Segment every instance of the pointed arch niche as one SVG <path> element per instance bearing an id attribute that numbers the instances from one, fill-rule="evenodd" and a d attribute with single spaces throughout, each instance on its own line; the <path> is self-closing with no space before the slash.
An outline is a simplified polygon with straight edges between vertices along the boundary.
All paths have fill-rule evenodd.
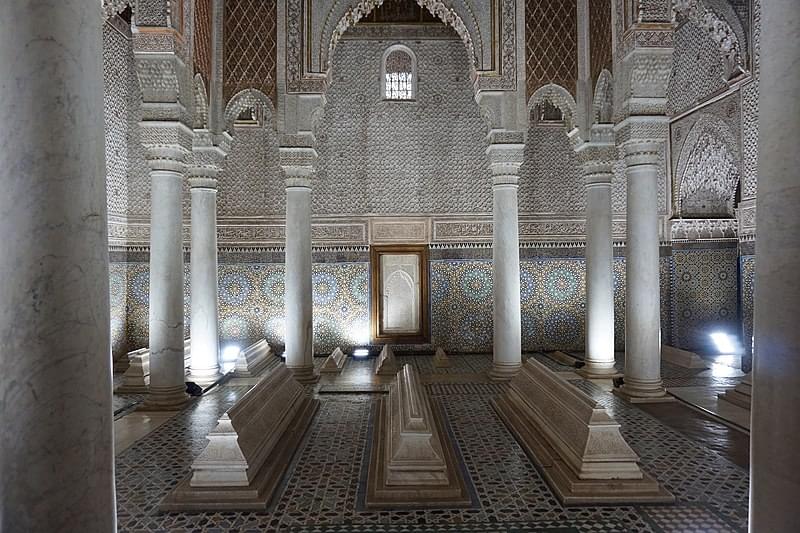
<path id="1" fill-rule="evenodd" d="M 371 304 L 372 314 L 372 340 L 377 343 L 413 343 L 428 342 L 430 338 L 428 313 L 429 305 L 428 253 L 427 246 L 410 246 L 401 245 L 397 246 L 371 246 L 372 298 Z"/>

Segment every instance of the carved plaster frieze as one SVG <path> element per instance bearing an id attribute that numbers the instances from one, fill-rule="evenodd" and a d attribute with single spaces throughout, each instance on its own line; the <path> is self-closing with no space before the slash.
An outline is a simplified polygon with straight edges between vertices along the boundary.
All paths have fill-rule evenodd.
<path id="1" fill-rule="evenodd" d="M 433 224 L 433 241 L 462 241 L 487 240 L 491 241 L 493 234 L 493 226 L 491 221 L 437 221 L 435 220 Z"/>
<path id="2" fill-rule="evenodd" d="M 360 244 L 367 243 L 367 224 L 364 222 L 356 223 L 312 223 L 312 243 L 327 244 L 335 243 L 342 244 Z"/>
<path id="3" fill-rule="evenodd" d="M 749 199 L 741 202 L 737 208 L 737 216 L 740 232 L 741 235 L 750 234 L 755 234 L 756 230 L 756 203 L 755 199 Z"/>
<path id="4" fill-rule="evenodd" d="M 675 219 L 671 221 L 671 237 L 673 241 L 684 240 L 702 240 L 715 239 L 736 238 L 738 234 L 738 224 L 736 219 Z"/>
<path id="5" fill-rule="evenodd" d="M 381 219 L 370 219 L 370 243 L 375 244 L 406 243 L 426 243 L 430 241 L 430 219 L 426 218 L 379 218 Z"/>

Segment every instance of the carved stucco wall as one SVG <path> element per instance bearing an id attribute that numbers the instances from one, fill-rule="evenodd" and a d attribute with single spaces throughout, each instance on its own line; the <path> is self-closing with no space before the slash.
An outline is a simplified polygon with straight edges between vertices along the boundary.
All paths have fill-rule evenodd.
<path id="1" fill-rule="evenodd" d="M 675 42 L 673 70 L 668 91 L 668 111 L 674 115 L 686 111 L 711 96 L 727 88 L 726 80 L 732 76 L 730 68 L 737 63 L 744 71 L 751 67 L 751 35 L 750 0 L 689 0 L 683 1 L 676 17 L 678 24 L 675 34 Z"/>
<path id="2" fill-rule="evenodd" d="M 319 160 L 317 177 L 314 183 L 313 206 L 315 214 L 420 213 L 486 213 L 491 211 L 491 181 L 486 154 L 486 127 L 475 100 L 470 80 L 470 68 L 464 44 L 453 33 L 451 38 L 443 40 L 398 41 L 411 49 L 416 56 L 418 77 L 417 98 L 412 102 L 383 101 L 381 95 L 380 62 L 388 43 L 371 40 L 344 39 L 336 46 L 332 66 L 332 83 L 328 92 L 324 115 L 317 129 Z"/>
<path id="3" fill-rule="evenodd" d="M 693 21 L 685 21 L 676 28 L 674 37 L 675 47 L 673 69 L 668 88 L 668 111 L 674 115 L 690 109 L 713 94 L 726 88 L 723 57 L 717 44 L 707 32 Z"/>
<path id="4" fill-rule="evenodd" d="M 105 88 L 104 93 L 105 155 L 106 165 L 107 205 L 109 214 L 123 214 L 127 213 L 128 195 L 128 169 L 130 164 L 128 139 L 131 127 L 130 105 L 131 101 L 130 89 L 132 85 L 131 80 L 134 76 L 130 35 L 125 33 L 123 20 L 116 18 L 103 25 L 103 71 Z"/>
<path id="5" fill-rule="evenodd" d="M 116 16 L 103 25 L 103 52 L 105 143 L 108 212 L 112 215 L 149 214 L 149 173 L 140 137 L 138 124 L 141 118 L 142 95 L 135 67 L 132 45 L 127 23 Z"/>
<path id="6" fill-rule="evenodd" d="M 519 192 L 519 209 L 521 213 L 560 213 L 577 215 L 585 213 L 585 193 L 580 171 L 578 157 L 572 147 L 562 124 L 543 126 L 532 123 L 529 129 L 524 154 L 524 162 L 520 169 Z"/>
<path id="7" fill-rule="evenodd" d="M 218 215 L 223 216 L 248 216 L 285 215 L 285 190 L 280 167 L 277 137 L 271 121 L 267 120 L 265 126 L 234 126 L 232 144 L 223 171 L 218 178 Z"/>

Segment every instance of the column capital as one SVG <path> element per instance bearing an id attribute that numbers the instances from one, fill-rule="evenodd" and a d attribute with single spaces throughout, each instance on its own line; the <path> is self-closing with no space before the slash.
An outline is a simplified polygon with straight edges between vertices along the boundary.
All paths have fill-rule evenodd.
<path id="1" fill-rule="evenodd" d="M 139 127 L 142 145 L 144 146 L 149 165 L 152 170 L 171 171 L 181 173 L 185 172 L 187 160 L 192 148 L 194 132 L 181 122 L 169 121 L 141 121 Z"/>
<path id="2" fill-rule="evenodd" d="M 197 176 L 193 176 L 189 178 L 189 185 L 192 190 L 199 189 L 210 190 L 216 192 L 217 188 L 217 180 L 213 178 L 209 177 Z"/>
<path id="3" fill-rule="evenodd" d="M 302 135 L 298 136 L 284 136 L 279 150 L 280 164 L 285 176 L 285 188 L 310 188 L 315 165 L 318 157 L 314 144 L 313 136 Z"/>
<path id="4" fill-rule="evenodd" d="M 584 183 L 586 187 L 599 186 L 605 186 L 610 187 L 614 176 L 613 163 L 609 161 L 591 161 L 593 162 L 588 162 L 583 165 L 583 173 Z"/>
<path id="5" fill-rule="evenodd" d="M 149 167 L 153 171 L 169 171 L 182 174 L 186 171 L 186 165 L 185 161 L 188 152 L 184 149 L 178 146 L 146 146 L 146 154 Z"/>
<path id="6" fill-rule="evenodd" d="M 289 189 L 292 188 L 304 188 L 311 189 L 311 181 L 310 176 L 287 176 L 284 181 L 285 185 L 285 188 Z"/>
<path id="7" fill-rule="evenodd" d="M 630 167 L 648 165 L 657 165 L 663 153 L 664 143 L 654 140 L 641 140 L 639 141 L 629 141 L 622 146 L 626 166 Z"/>
<path id="8" fill-rule="evenodd" d="M 516 185 L 518 181 L 519 170 L 524 158 L 524 133 L 516 131 L 497 130 L 490 133 L 487 139 L 490 143 L 486 150 L 495 185 L 504 184 L 511 184 Z"/>

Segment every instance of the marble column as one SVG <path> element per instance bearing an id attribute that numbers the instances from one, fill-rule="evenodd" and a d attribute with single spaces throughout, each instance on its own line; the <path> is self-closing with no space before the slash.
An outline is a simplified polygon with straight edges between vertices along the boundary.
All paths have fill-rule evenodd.
<path id="1" fill-rule="evenodd" d="M 312 295 L 311 205 L 311 188 L 309 176 L 287 176 L 286 183 L 285 308 L 285 340 L 286 366 L 292 370 L 296 379 L 302 383 L 313 383 L 320 377 L 314 373 L 312 317 L 313 308 Z"/>
<path id="2" fill-rule="evenodd" d="M 632 402 L 651 402 L 672 400 L 663 387 L 660 372 L 660 286 L 658 214 L 658 166 L 661 162 L 662 142 L 631 141 L 623 145 L 627 177 L 627 204 L 626 291 L 626 347 L 624 385 L 613 392 Z"/>
<path id="3" fill-rule="evenodd" d="M 489 374 L 490 378 L 495 381 L 505 381 L 510 379 L 521 369 L 521 319 L 518 208 L 518 182 L 524 144 L 499 144 L 491 144 L 487 151 L 493 174 L 493 323 L 494 329 L 493 364 Z"/>
<path id="4" fill-rule="evenodd" d="M 218 323 L 218 274 L 216 210 L 217 180 L 211 177 L 196 176 L 189 179 L 191 190 L 191 286 L 191 371 L 190 380 L 202 386 L 210 385 L 220 378 Z"/>
<path id="5" fill-rule="evenodd" d="M 762 1 L 760 122 L 758 187 L 756 204 L 757 214 L 755 301 L 755 344 L 752 376 L 750 510 L 750 532 L 788 532 L 797 530 L 797 505 L 800 492 L 800 370 L 800 330 L 797 323 L 800 312 L 800 180 L 797 175 L 800 162 L 797 140 L 800 135 L 800 29 L 800 4 L 792 0 Z"/>
<path id="6" fill-rule="evenodd" d="M 0 373 L 0 531 L 55 531 L 108 532 L 116 529 L 114 478 L 109 289 L 101 54 L 101 13 L 99 3 L 82 0 L 0 2 L 0 118 L 5 126 L 0 134 L 0 331 L 2 369 Z"/>
<path id="7" fill-rule="evenodd" d="M 613 176 L 613 168 L 610 161 L 585 163 L 583 171 L 586 194 L 586 345 L 585 366 L 578 371 L 581 375 L 591 378 L 602 378 L 616 375 L 614 345 L 614 290 L 611 185 Z"/>
<path id="8" fill-rule="evenodd" d="M 182 194 L 184 166 L 182 162 L 183 154 L 171 148 L 153 149 L 153 157 L 150 161 L 151 171 L 150 279 L 149 322 L 150 368 L 150 392 L 144 404 L 149 409 L 177 409 L 189 398 L 185 392 L 183 286 L 184 273 L 182 241 Z"/>

